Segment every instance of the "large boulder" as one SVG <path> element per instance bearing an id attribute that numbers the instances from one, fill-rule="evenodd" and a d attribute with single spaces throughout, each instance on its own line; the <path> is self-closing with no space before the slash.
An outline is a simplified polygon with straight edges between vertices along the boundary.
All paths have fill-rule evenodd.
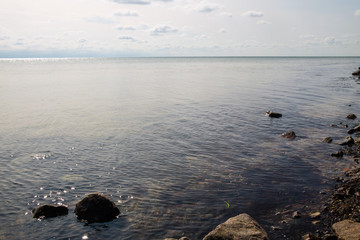
<path id="1" fill-rule="evenodd" d="M 268 236 L 264 229 L 252 218 L 247 214 L 241 214 L 227 220 L 227 221 L 219 225 L 212 231 L 203 238 L 203 240 L 269 240 Z"/>
<path id="2" fill-rule="evenodd" d="M 68 213 L 68 208 L 65 206 L 44 205 L 43 205 L 32 210 L 33 216 L 35 218 L 43 218 L 41 217 L 50 218 L 65 215 L 69 214 Z"/>
<path id="3" fill-rule="evenodd" d="M 332 227 L 338 237 L 338 239 L 343 240 L 359 240 L 360 238 L 360 224 L 359 222 L 355 222 L 351 220 L 343 220 L 343 221 L 333 224 Z"/>
<path id="4" fill-rule="evenodd" d="M 77 216 L 79 220 L 86 220 L 90 223 L 95 222 L 104 222 L 111 221 L 117 217 L 120 213 L 120 211 L 117 207 L 114 202 L 102 195 L 96 193 L 90 194 L 76 204 L 76 207 L 74 211 Z"/>

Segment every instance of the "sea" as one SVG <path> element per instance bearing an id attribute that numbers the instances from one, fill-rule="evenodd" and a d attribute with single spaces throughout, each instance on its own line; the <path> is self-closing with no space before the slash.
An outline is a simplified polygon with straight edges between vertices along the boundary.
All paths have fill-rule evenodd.
<path id="1" fill-rule="evenodd" d="M 345 125 L 352 126 L 359 123 L 358 119 L 347 121 L 346 116 L 351 113 L 360 114 L 360 80 L 350 74 L 360 66 L 360 57 L 213 57 L 175 58 L 94 58 L 0 59 L 0 239 L 131 239 L 140 240 L 188 237 L 193 240 L 200 240 L 220 223 L 241 213 L 248 213 L 266 229 L 271 237 L 282 234 L 280 239 L 300 239 L 312 226 L 305 216 L 297 220 L 280 221 L 277 213 L 287 208 L 302 211 L 310 203 L 314 204 L 335 185 L 333 179 L 354 163 L 352 157 L 336 158 L 329 156 L 340 149 L 338 143 L 347 135 Z M 118 218 L 110 222 L 89 224 L 78 220 L 74 212 L 76 203 L 90 193 L 101 193 L 115 202 L 121 212 Z M 46 219 L 34 219 L 31 210 L 42 204 L 66 205 L 69 209 L 69 215 Z M 282 138 L 281 133 L 293 130 L 297 136 L 294 140 Z M 269 110 L 282 113 L 282 118 L 274 119 L 264 115 Z M 330 144 L 323 143 L 322 139 L 329 136 L 335 140 Z"/>

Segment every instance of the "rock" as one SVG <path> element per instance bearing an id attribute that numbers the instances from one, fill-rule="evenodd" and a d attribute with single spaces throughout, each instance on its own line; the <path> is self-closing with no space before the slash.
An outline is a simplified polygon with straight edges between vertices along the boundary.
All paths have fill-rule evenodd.
<path id="1" fill-rule="evenodd" d="M 325 137 L 322 141 L 322 142 L 326 143 L 330 143 L 334 140 L 330 137 Z"/>
<path id="2" fill-rule="evenodd" d="M 183 237 L 182 237 L 178 240 L 191 240 L 185 236 Z"/>
<path id="3" fill-rule="evenodd" d="M 301 216 L 301 215 L 299 211 L 295 211 L 292 215 L 293 220 L 294 219 L 302 217 Z"/>
<path id="4" fill-rule="evenodd" d="M 321 213 L 319 212 L 314 212 L 316 213 L 311 213 L 310 216 L 312 219 L 315 219 L 320 217 Z"/>
<path id="5" fill-rule="evenodd" d="M 69 214 L 68 213 L 68 208 L 65 206 L 59 206 L 47 205 L 43 205 L 38 207 L 37 208 L 32 210 L 33 216 L 34 218 L 38 218 L 43 217 L 50 218 L 65 215 Z"/>
<path id="6" fill-rule="evenodd" d="M 355 119 L 358 117 L 354 114 L 350 114 L 346 116 L 348 117 L 346 118 L 351 119 Z"/>
<path id="7" fill-rule="evenodd" d="M 302 235 L 302 240 L 316 240 L 319 239 L 315 236 L 311 234 L 307 234 L 303 236 Z"/>
<path id="8" fill-rule="evenodd" d="M 294 131 L 288 131 L 290 132 L 286 132 L 281 135 L 281 136 L 285 138 L 292 139 L 296 138 L 296 135 Z"/>
<path id="9" fill-rule="evenodd" d="M 360 143 L 360 138 L 356 138 L 355 140 L 354 138 L 354 142 L 358 144 Z"/>
<path id="10" fill-rule="evenodd" d="M 253 219 L 247 214 L 241 214 L 227 220 L 227 221 L 217 226 L 216 228 L 203 238 L 203 240 L 262 240 L 269 240 L 268 236 L 264 229 Z"/>
<path id="11" fill-rule="evenodd" d="M 342 143 L 339 144 L 342 145 L 351 145 L 355 143 L 354 139 L 350 136 L 347 136 Z"/>
<path id="12" fill-rule="evenodd" d="M 355 133 L 355 129 L 349 129 L 351 130 L 347 130 L 349 131 L 346 133 L 351 134 Z"/>
<path id="13" fill-rule="evenodd" d="M 278 118 L 282 117 L 282 114 L 275 112 L 269 110 L 269 111 L 266 112 L 265 116 L 268 116 L 274 118 Z"/>
<path id="14" fill-rule="evenodd" d="M 351 74 L 355 76 L 356 74 L 357 76 L 360 75 L 360 69 L 355 71 Z"/>
<path id="15" fill-rule="evenodd" d="M 90 194 L 76 204 L 76 207 L 74 211 L 77 216 L 79 220 L 86 220 L 90 223 L 95 222 L 102 222 L 111 221 L 117 217 L 120 213 L 119 209 L 116 207 L 115 203 L 106 197 L 96 193 L 94 194 Z"/>
<path id="16" fill-rule="evenodd" d="M 336 157 L 340 158 L 343 157 L 344 154 L 343 151 L 339 151 L 336 153 L 332 153 L 331 155 L 332 157 Z"/>
<path id="17" fill-rule="evenodd" d="M 360 238 L 360 224 L 359 222 L 355 222 L 351 220 L 343 220 L 343 221 L 333 224 L 332 227 L 336 234 L 340 240 L 359 240 Z"/>

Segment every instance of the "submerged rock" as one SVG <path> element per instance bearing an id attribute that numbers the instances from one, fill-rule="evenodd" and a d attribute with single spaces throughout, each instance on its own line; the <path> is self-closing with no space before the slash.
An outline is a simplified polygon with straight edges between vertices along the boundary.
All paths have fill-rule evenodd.
<path id="1" fill-rule="evenodd" d="M 326 143 L 330 143 L 334 140 L 330 137 L 325 137 L 322 141 L 322 142 Z"/>
<path id="2" fill-rule="evenodd" d="M 290 131 L 283 133 L 281 136 L 285 138 L 292 139 L 296 138 L 296 135 L 294 131 Z"/>
<path id="3" fill-rule="evenodd" d="M 339 144 L 341 145 L 351 145 L 355 143 L 353 138 L 351 136 L 347 136 L 344 140 L 344 141 Z"/>
<path id="4" fill-rule="evenodd" d="M 359 76 L 360 74 L 360 67 L 359 69 L 353 72 L 352 75 L 354 75 L 355 77 L 355 75 Z"/>
<path id="5" fill-rule="evenodd" d="M 358 117 L 354 114 L 350 114 L 346 116 L 348 117 L 346 118 L 351 119 L 355 119 Z"/>
<path id="6" fill-rule="evenodd" d="M 33 218 L 38 218 L 43 217 L 50 218 L 60 216 L 69 214 L 68 213 L 68 208 L 65 206 L 44 205 L 43 205 L 32 210 L 33 216 Z"/>
<path id="7" fill-rule="evenodd" d="M 359 222 L 355 222 L 351 220 L 343 220 L 343 221 L 333 224 L 332 227 L 339 239 L 344 240 L 359 240 L 360 238 L 360 224 Z"/>
<path id="8" fill-rule="evenodd" d="M 212 231 L 203 238 L 203 240 L 249 240 L 247 239 L 256 240 L 269 240 L 268 236 L 264 229 L 253 219 L 247 214 L 241 214 L 227 220 L 227 221 L 219 225 Z"/>
<path id="9" fill-rule="evenodd" d="M 331 155 L 332 157 L 336 157 L 340 158 L 343 157 L 344 154 L 343 151 L 339 151 L 336 153 L 332 153 Z"/>
<path id="10" fill-rule="evenodd" d="M 104 222 L 111 221 L 117 217 L 120 213 L 120 210 L 116 207 L 115 203 L 106 197 L 100 194 L 94 193 L 95 194 L 90 194 L 76 204 L 76 207 L 74 211 L 77 216 L 79 220 L 87 220 L 89 223 L 94 222 Z"/>
<path id="11" fill-rule="evenodd" d="M 269 110 L 269 111 L 266 112 L 265 116 L 271 117 L 274 118 L 278 118 L 282 117 L 282 114 L 275 112 Z"/>

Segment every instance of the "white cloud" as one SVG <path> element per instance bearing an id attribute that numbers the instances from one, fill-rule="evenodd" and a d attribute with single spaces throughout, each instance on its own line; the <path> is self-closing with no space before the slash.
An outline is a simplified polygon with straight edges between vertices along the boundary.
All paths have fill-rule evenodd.
<path id="1" fill-rule="evenodd" d="M 271 24 L 271 22 L 264 20 L 259 20 L 257 23 L 257 24 L 262 25 L 267 25 Z"/>
<path id="2" fill-rule="evenodd" d="M 136 28 L 131 26 L 120 26 L 116 27 L 117 30 L 124 31 L 132 31 L 136 30 Z"/>
<path id="3" fill-rule="evenodd" d="M 125 11 L 119 11 L 114 13 L 114 16 L 125 17 L 138 17 L 139 15 L 139 13 L 135 11 L 127 10 Z"/>
<path id="4" fill-rule="evenodd" d="M 121 4 L 127 4 L 142 5 L 147 5 L 151 3 L 150 1 L 138 0 L 111 0 L 111 1 Z"/>
<path id="5" fill-rule="evenodd" d="M 234 15 L 230 12 L 221 12 L 220 15 L 223 16 L 232 18 L 233 16 Z"/>
<path id="6" fill-rule="evenodd" d="M 359 9 L 355 11 L 355 16 L 360 17 L 360 9 Z"/>
<path id="7" fill-rule="evenodd" d="M 186 8 L 191 10 L 203 13 L 208 13 L 213 12 L 219 10 L 223 8 L 221 5 L 215 3 L 211 3 L 206 1 L 202 1 L 196 5 L 188 5 Z"/>
<path id="8" fill-rule="evenodd" d="M 219 33 L 226 33 L 226 29 L 222 28 L 223 29 L 219 29 Z"/>
<path id="9" fill-rule="evenodd" d="M 112 24 L 115 22 L 110 18 L 108 18 L 99 16 L 95 15 L 97 16 L 93 16 L 91 17 L 85 18 L 86 21 L 95 23 L 104 24 Z"/>
<path id="10" fill-rule="evenodd" d="M 129 36 L 120 36 L 116 39 L 121 40 L 130 41 L 135 42 L 136 41 L 133 37 Z"/>
<path id="11" fill-rule="evenodd" d="M 248 12 L 244 12 L 242 15 L 246 17 L 251 17 L 256 18 L 265 16 L 264 15 L 264 13 L 259 11 L 246 11 Z"/>
<path id="12" fill-rule="evenodd" d="M 164 25 L 160 25 L 162 26 L 157 26 L 152 29 L 151 32 L 152 35 L 157 36 L 165 34 L 175 33 L 178 32 L 178 29 L 175 28 L 170 26 Z"/>

